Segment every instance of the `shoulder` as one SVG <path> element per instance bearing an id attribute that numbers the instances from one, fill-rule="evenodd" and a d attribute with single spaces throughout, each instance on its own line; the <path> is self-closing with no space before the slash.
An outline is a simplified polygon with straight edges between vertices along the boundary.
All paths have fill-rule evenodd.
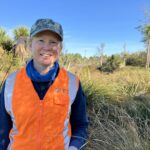
<path id="1" fill-rule="evenodd" d="M 19 71 L 15 71 L 15 72 L 10 73 L 6 79 L 6 82 L 15 78 L 18 72 Z"/>
<path id="2" fill-rule="evenodd" d="M 64 68 L 60 67 L 60 70 L 65 72 L 71 77 L 73 77 L 79 79 L 79 77 L 75 74 L 69 71 Z"/>
<path id="3" fill-rule="evenodd" d="M 11 73 L 7 76 L 6 80 L 12 79 L 12 78 L 16 77 L 17 74 L 23 72 L 25 72 L 25 67 L 23 67 Z"/>
<path id="4" fill-rule="evenodd" d="M 6 91 L 12 87 L 13 87 L 16 77 L 16 76 L 18 72 L 19 71 L 16 71 L 12 73 L 8 75 L 8 76 L 5 81 L 5 91 Z"/>
<path id="5" fill-rule="evenodd" d="M 17 70 L 13 72 L 8 75 L 5 81 L 6 81 L 6 85 L 14 81 L 15 80 L 17 75 L 22 72 L 25 72 L 25 68 L 24 67 L 22 68 Z"/>
<path id="6" fill-rule="evenodd" d="M 75 83 L 77 87 L 77 89 L 78 89 L 80 81 L 79 77 L 75 74 L 63 68 L 59 68 L 64 71 L 65 71 L 68 76 L 69 80 L 72 86 L 73 84 L 71 83 Z"/>

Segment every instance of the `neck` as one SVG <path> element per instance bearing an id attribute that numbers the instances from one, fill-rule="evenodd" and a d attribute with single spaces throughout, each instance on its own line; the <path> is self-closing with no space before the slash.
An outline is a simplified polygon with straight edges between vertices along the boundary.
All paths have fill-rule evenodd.
<path id="1" fill-rule="evenodd" d="M 54 65 L 49 66 L 51 65 L 47 66 L 45 66 L 39 65 L 37 62 L 36 64 L 33 60 L 33 65 L 36 70 L 42 75 L 43 75 L 47 74 L 52 67 Z"/>

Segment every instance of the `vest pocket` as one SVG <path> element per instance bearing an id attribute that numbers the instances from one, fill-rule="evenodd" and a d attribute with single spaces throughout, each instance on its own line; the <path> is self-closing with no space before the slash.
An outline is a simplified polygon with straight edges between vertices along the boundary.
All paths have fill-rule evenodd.
<path id="1" fill-rule="evenodd" d="M 68 95 L 62 93 L 58 93 L 54 95 L 54 99 L 52 100 L 54 100 L 54 104 L 61 105 L 66 105 L 68 101 Z"/>

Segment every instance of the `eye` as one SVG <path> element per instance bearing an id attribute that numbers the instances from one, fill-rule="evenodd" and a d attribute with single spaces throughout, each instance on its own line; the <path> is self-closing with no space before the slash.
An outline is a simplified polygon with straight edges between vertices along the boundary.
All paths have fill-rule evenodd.
<path id="1" fill-rule="evenodd" d="M 57 44 L 57 42 L 55 41 L 51 41 L 48 43 L 53 44 Z"/>
<path id="2" fill-rule="evenodd" d="M 39 42 L 44 42 L 44 40 L 40 39 L 39 38 Z"/>

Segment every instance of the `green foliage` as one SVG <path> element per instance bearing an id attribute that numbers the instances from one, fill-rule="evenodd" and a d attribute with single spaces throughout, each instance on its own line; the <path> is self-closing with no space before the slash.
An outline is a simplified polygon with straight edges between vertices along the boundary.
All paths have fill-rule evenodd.
<path id="1" fill-rule="evenodd" d="M 20 27 L 19 27 L 13 30 L 15 40 L 17 40 L 21 37 L 28 37 L 29 35 L 29 29 L 26 27 L 22 27 L 24 26 Z"/>
<path id="2" fill-rule="evenodd" d="M 150 40 L 150 24 L 146 24 L 143 28 L 142 33 L 143 31 L 144 37 L 144 41 L 147 42 L 148 40 L 149 38 Z"/>
<path id="3" fill-rule="evenodd" d="M 142 41 L 147 44 L 149 39 L 150 39 L 150 24 L 148 23 L 149 24 L 145 24 L 143 25 L 138 27 L 138 29 L 143 35 L 143 40 Z"/>
<path id="4" fill-rule="evenodd" d="M 112 55 L 110 58 L 109 56 L 105 63 L 101 66 L 99 68 L 100 71 L 107 72 L 112 72 L 120 67 L 121 63 L 123 62 L 120 56 L 121 55 Z"/>
<path id="5" fill-rule="evenodd" d="M 5 41 L 6 37 L 7 39 L 6 31 L 2 28 L 0 28 L 0 46 L 2 42 Z"/>
<path id="6" fill-rule="evenodd" d="M 6 78 L 11 72 L 15 71 L 21 67 L 23 65 L 21 60 L 19 59 L 21 58 L 14 57 L 12 53 L 11 52 L 7 52 L 1 48 L 0 49 L 0 85 L 3 83 Z"/>
<path id="7" fill-rule="evenodd" d="M 2 46 L 4 50 L 9 51 L 11 50 L 14 44 L 14 41 L 13 43 L 12 39 L 9 38 L 7 39 L 1 43 L 1 47 Z"/>
<path id="8" fill-rule="evenodd" d="M 97 56 L 92 56 L 88 58 L 88 64 L 91 65 L 95 65 L 95 67 L 98 67 L 99 65 L 99 57 Z M 103 56 L 103 59 L 107 59 L 105 57 L 107 56 Z"/>
<path id="9" fill-rule="evenodd" d="M 139 66 L 144 67 L 146 63 L 146 52 L 144 51 L 139 51 L 141 52 L 136 52 L 129 55 L 128 56 L 126 60 L 126 65 L 135 66 Z"/>
<path id="10" fill-rule="evenodd" d="M 78 53 L 74 54 L 68 53 L 69 54 L 61 53 L 60 59 L 59 60 L 61 65 L 66 68 L 68 69 L 69 67 L 75 64 L 81 64 L 83 60 L 82 56 L 79 54 Z"/>
<path id="11" fill-rule="evenodd" d="M 13 45 L 13 42 L 11 38 L 7 35 L 5 30 L 2 28 L 0 28 L 0 46 L 5 50 L 10 51 Z"/>

